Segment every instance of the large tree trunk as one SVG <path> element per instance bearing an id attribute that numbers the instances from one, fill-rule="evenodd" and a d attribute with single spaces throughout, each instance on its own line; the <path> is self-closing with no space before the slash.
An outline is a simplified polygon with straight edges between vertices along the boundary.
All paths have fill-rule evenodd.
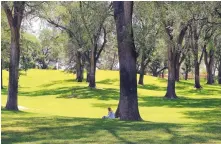
<path id="1" fill-rule="evenodd" d="M 175 70 L 176 65 L 175 62 L 175 58 L 174 53 L 172 49 L 174 48 L 168 44 L 169 48 L 168 49 L 168 78 L 167 91 L 165 97 L 166 98 L 170 99 L 174 99 L 178 97 L 177 96 L 175 92 L 175 72 L 176 68 Z"/>
<path id="2" fill-rule="evenodd" d="M 8 92 L 8 96 L 6 105 L 6 109 L 13 110 L 18 110 L 17 102 L 18 84 L 18 75 L 19 65 L 20 51 L 20 47 L 19 43 L 20 39 L 20 28 L 23 16 L 24 9 L 25 5 L 25 2 L 19 1 L 14 1 L 13 4 L 13 9 L 14 11 L 12 12 L 7 3 L 8 2 L 2 2 L 2 5 L 6 14 L 10 28 L 11 34 L 10 56 L 9 73 L 9 79 Z"/>
<path id="3" fill-rule="evenodd" d="M 117 34 L 118 47 L 118 51 L 120 67 L 120 96 L 119 107 L 120 119 L 123 120 L 141 120 L 141 119 L 138 108 L 137 87 L 136 66 L 136 54 L 133 36 L 132 24 L 133 2 L 125 1 L 124 2 L 120 1 L 115 1 L 113 2 L 114 12 L 114 16 L 116 24 Z"/>
<path id="4" fill-rule="evenodd" d="M 15 28 L 12 30 L 11 31 L 11 37 L 10 56 L 9 73 L 9 80 L 8 93 L 8 97 L 6 107 L 6 109 L 13 110 L 18 110 L 17 102 L 18 84 L 18 76 L 19 66 L 20 48 L 19 44 L 20 34 L 19 29 Z"/>
<path id="5" fill-rule="evenodd" d="M 77 82 L 82 82 L 83 80 L 83 66 L 81 60 L 81 54 L 82 53 L 78 52 L 76 54 L 76 78 Z"/>

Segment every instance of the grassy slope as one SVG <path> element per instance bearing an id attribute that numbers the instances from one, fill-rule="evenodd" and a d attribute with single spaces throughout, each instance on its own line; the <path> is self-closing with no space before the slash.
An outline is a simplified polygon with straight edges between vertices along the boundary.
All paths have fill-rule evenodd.
<path id="1" fill-rule="evenodd" d="M 115 110 L 118 103 L 119 95 L 119 73 L 112 71 L 97 71 L 97 89 L 89 89 L 86 82 L 80 83 L 74 82 L 74 75 L 58 71 L 48 70 L 29 70 L 27 75 L 21 74 L 19 81 L 19 106 L 26 107 L 20 112 L 10 112 L 2 109 L 2 143 L 22 143 L 26 142 L 39 143 L 84 143 L 88 142 L 107 143 L 195 143 L 221 143 L 221 99 L 221 87 L 217 85 L 209 86 L 204 84 L 202 90 L 196 91 L 193 87 L 193 81 L 181 81 L 176 85 L 177 93 L 180 99 L 171 101 L 161 98 L 165 94 L 166 86 L 166 80 L 145 76 L 145 86 L 138 86 L 139 102 L 139 109 L 144 122 L 124 122 L 116 120 L 101 120 L 100 118 L 107 113 L 106 108 L 110 106 Z M 3 107 L 7 99 L 7 90 L 6 88 L 2 90 L 1 102 Z M 3 85 L 6 87 L 8 77 L 7 71 L 4 71 Z M 202 81 L 202 84 L 206 83 Z"/>

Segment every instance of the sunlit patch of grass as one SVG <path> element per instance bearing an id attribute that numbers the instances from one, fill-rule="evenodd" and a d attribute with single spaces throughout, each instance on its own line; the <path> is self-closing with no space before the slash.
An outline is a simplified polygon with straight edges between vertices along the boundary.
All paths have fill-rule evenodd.
<path id="1" fill-rule="evenodd" d="M 221 86 L 217 84 L 213 85 L 207 85 L 204 79 L 201 82 L 203 89 L 197 91 L 193 86 L 195 81 L 191 80 L 186 81 L 182 80 L 176 84 L 176 92 L 179 98 L 176 100 L 167 100 L 163 98 L 166 92 L 167 80 L 150 76 L 144 76 L 144 86 L 138 86 L 138 92 L 139 108 L 141 116 L 145 122 L 124 122 L 116 120 L 101 120 L 102 116 L 107 114 L 107 107 L 111 107 L 116 110 L 119 99 L 119 71 L 109 71 L 97 70 L 96 77 L 97 84 L 96 89 L 89 88 L 86 82 L 79 83 L 75 81 L 75 75 L 55 70 L 28 70 L 27 74 L 20 75 L 19 84 L 18 105 L 23 107 L 22 111 L 14 112 L 2 110 L 2 137 L 3 143 L 62 143 L 149 143 L 213 143 L 211 142 L 221 143 L 221 129 L 220 124 L 221 100 Z M 4 108 L 7 98 L 8 72 L 3 70 L 3 82 L 4 88 L 2 91 L 1 103 Z"/>

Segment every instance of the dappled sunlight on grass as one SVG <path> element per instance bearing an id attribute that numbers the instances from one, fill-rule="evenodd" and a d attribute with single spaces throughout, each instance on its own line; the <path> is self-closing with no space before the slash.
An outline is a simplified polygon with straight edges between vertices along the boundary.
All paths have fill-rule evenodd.
<path id="1" fill-rule="evenodd" d="M 9 143 L 16 142 L 23 143 L 21 142 L 44 143 L 93 143 L 91 142 L 100 143 L 118 143 L 167 143 L 194 143 L 198 142 L 203 143 L 209 143 L 214 141 L 221 142 L 220 133 L 221 129 L 217 129 L 213 130 L 215 127 L 219 128 L 221 126 L 213 123 L 197 124 L 182 124 L 147 122 L 136 122 L 113 120 L 107 120 L 87 118 L 82 118 L 66 117 L 34 114 L 32 113 L 21 113 L 21 115 L 18 113 L 8 112 L 3 109 L 2 112 L 3 117 L 6 117 L 1 121 L 3 122 L 2 127 L 2 142 L 6 144 Z M 10 129 L 20 128 L 24 129 L 28 129 L 30 131 L 10 131 Z M 15 120 L 19 117 L 19 121 Z M 7 124 L 4 123 L 7 121 Z"/>
<path id="2" fill-rule="evenodd" d="M 204 89 L 196 90 L 193 86 L 195 81 L 191 80 L 186 81 L 182 80 L 176 84 L 176 92 L 179 98 L 175 100 L 168 100 L 163 98 L 166 92 L 167 80 L 150 76 L 144 76 L 144 86 L 138 85 L 138 90 L 139 110 L 144 122 L 126 122 L 115 120 L 101 120 L 102 116 L 107 114 L 107 107 L 111 107 L 115 111 L 119 100 L 119 71 L 108 71 L 98 70 L 96 74 L 96 80 L 97 82 L 96 89 L 89 88 L 87 82 L 79 83 L 75 81 L 75 75 L 55 70 L 28 70 L 27 74 L 20 75 L 19 84 L 18 105 L 25 108 L 24 111 L 12 112 L 2 109 L 2 139 L 4 143 L 24 142 L 33 143 L 101 143 L 105 141 L 105 143 L 162 143 L 221 143 L 221 125 L 220 121 L 221 117 L 221 86 L 217 84 L 213 85 L 207 85 L 203 79 L 201 83 Z M 8 72 L 3 71 L 3 82 L 4 88 L 1 93 L 2 106 L 6 105 L 7 95 Z"/>

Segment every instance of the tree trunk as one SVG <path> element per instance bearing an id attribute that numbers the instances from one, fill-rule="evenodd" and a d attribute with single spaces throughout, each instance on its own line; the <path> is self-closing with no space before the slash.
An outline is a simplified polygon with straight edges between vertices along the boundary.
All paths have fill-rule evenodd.
<path id="1" fill-rule="evenodd" d="M 200 84 L 200 78 L 199 74 L 200 74 L 199 66 L 198 62 L 195 62 L 194 66 L 195 64 L 195 86 L 194 87 L 198 89 L 201 88 L 202 88 Z"/>
<path id="2" fill-rule="evenodd" d="M 90 77 L 89 82 L 89 87 L 91 88 L 95 88 L 96 87 L 95 80 L 95 74 L 96 68 L 95 53 L 95 47 L 93 46 L 91 50 L 91 54 L 90 65 L 90 70 L 89 79 Z"/>
<path id="3" fill-rule="evenodd" d="M 42 69 L 48 69 L 48 65 L 46 64 L 45 60 L 42 60 Z"/>
<path id="4" fill-rule="evenodd" d="M 1 89 L 3 89 L 3 60 L 1 58 Z"/>
<path id="5" fill-rule="evenodd" d="M 6 109 L 11 110 L 18 110 L 17 94 L 18 92 L 18 75 L 19 65 L 20 51 L 20 47 L 19 43 L 20 39 L 20 28 L 23 16 L 24 9 L 25 5 L 25 2 L 19 1 L 14 1 L 13 4 L 13 9 L 14 11 L 12 12 L 7 3 L 8 2 L 2 2 L 2 5 L 6 14 L 10 28 L 11 34 L 10 56 L 9 73 L 9 79 L 8 92 L 8 96 L 6 105 Z"/>
<path id="6" fill-rule="evenodd" d="M 169 48 L 168 49 L 168 76 L 167 91 L 165 97 L 165 98 L 172 99 L 176 99 L 177 97 L 175 91 L 175 72 L 176 68 L 175 59 L 174 53 L 172 49 L 174 48 L 168 44 Z"/>
<path id="7" fill-rule="evenodd" d="M 116 56 L 116 52 L 115 51 L 114 55 L 110 69 L 111 70 L 113 70 L 113 68 Z"/>
<path id="8" fill-rule="evenodd" d="M 185 78 L 183 79 L 188 80 L 188 69 L 185 69 Z"/>
<path id="9" fill-rule="evenodd" d="M 213 79 L 212 66 L 213 65 L 208 65 L 208 67 L 206 67 L 207 73 L 207 84 L 213 84 L 214 80 Z"/>
<path id="10" fill-rule="evenodd" d="M 180 78 L 180 66 L 179 61 L 174 63 L 176 63 L 175 66 L 176 64 L 175 73 L 175 81 L 179 82 Z"/>
<path id="11" fill-rule="evenodd" d="M 138 108 L 137 89 L 136 65 L 136 54 L 133 35 L 132 24 L 133 2 L 125 1 L 124 2 L 120 1 L 115 1 L 113 2 L 114 12 L 114 16 L 116 24 L 117 34 L 118 50 L 120 69 L 120 96 L 119 107 L 120 119 L 123 120 L 141 120 L 141 119 Z"/>
<path id="12" fill-rule="evenodd" d="M 19 42 L 20 36 L 19 29 L 15 28 L 13 29 L 15 30 L 11 30 L 11 37 L 10 56 L 9 73 L 9 80 L 8 93 L 8 97 L 6 107 L 6 109 L 13 110 L 18 110 L 18 105 L 17 107 L 18 102 L 17 102 L 18 84 L 18 73 L 19 65 L 20 49 Z"/>
<path id="13" fill-rule="evenodd" d="M 90 65 L 88 64 L 86 64 L 86 72 L 87 70 L 86 82 L 90 82 Z"/>
<path id="14" fill-rule="evenodd" d="M 209 54 L 206 49 L 206 44 L 204 47 L 204 59 L 206 67 L 207 73 L 207 84 L 212 84 L 214 83 L 213 74 L 214 59 L 214 52 L 213 50 L 209 50 Z"/>
<path id="15" fill-rule="evenodd" d="M 164 80 L 164 69 L 162 72 L 162 77 Z"/>
<path id="16" fill-rule="evenodd" d="M 144 85 L 143 81 L 144 77 L 144 72 L 141 72 L 140 70 L 139 80 L 138 84 L 143 85 Z"/>
<path id="17" fill-rule="evenodd" d="M 221 61 L 219 62 L 218 73 L 218 84 L 221 84 Z"/>
<path id="18" fill-rule="evenodd" d="M 81 54 L 82 53 L 78 52 L 76 54 L 76 78 L 77 82 L 82 82 L 83 80 L 83 67 L 81 61 Z"/>
<path id="19" fill-rule="evenodd" d="M 142 57 L 140 71 L 139 80 L 138 84 L 143 85 L 144 83 L 143 84 L 144 74 L 144 57 L 142 53 Z"/>
<path id="20" fill-rule="evenodd" d="M 156 77 L 158 76 L 157 70 L 153 70 L 152 73 L 153 76 Z"/>

